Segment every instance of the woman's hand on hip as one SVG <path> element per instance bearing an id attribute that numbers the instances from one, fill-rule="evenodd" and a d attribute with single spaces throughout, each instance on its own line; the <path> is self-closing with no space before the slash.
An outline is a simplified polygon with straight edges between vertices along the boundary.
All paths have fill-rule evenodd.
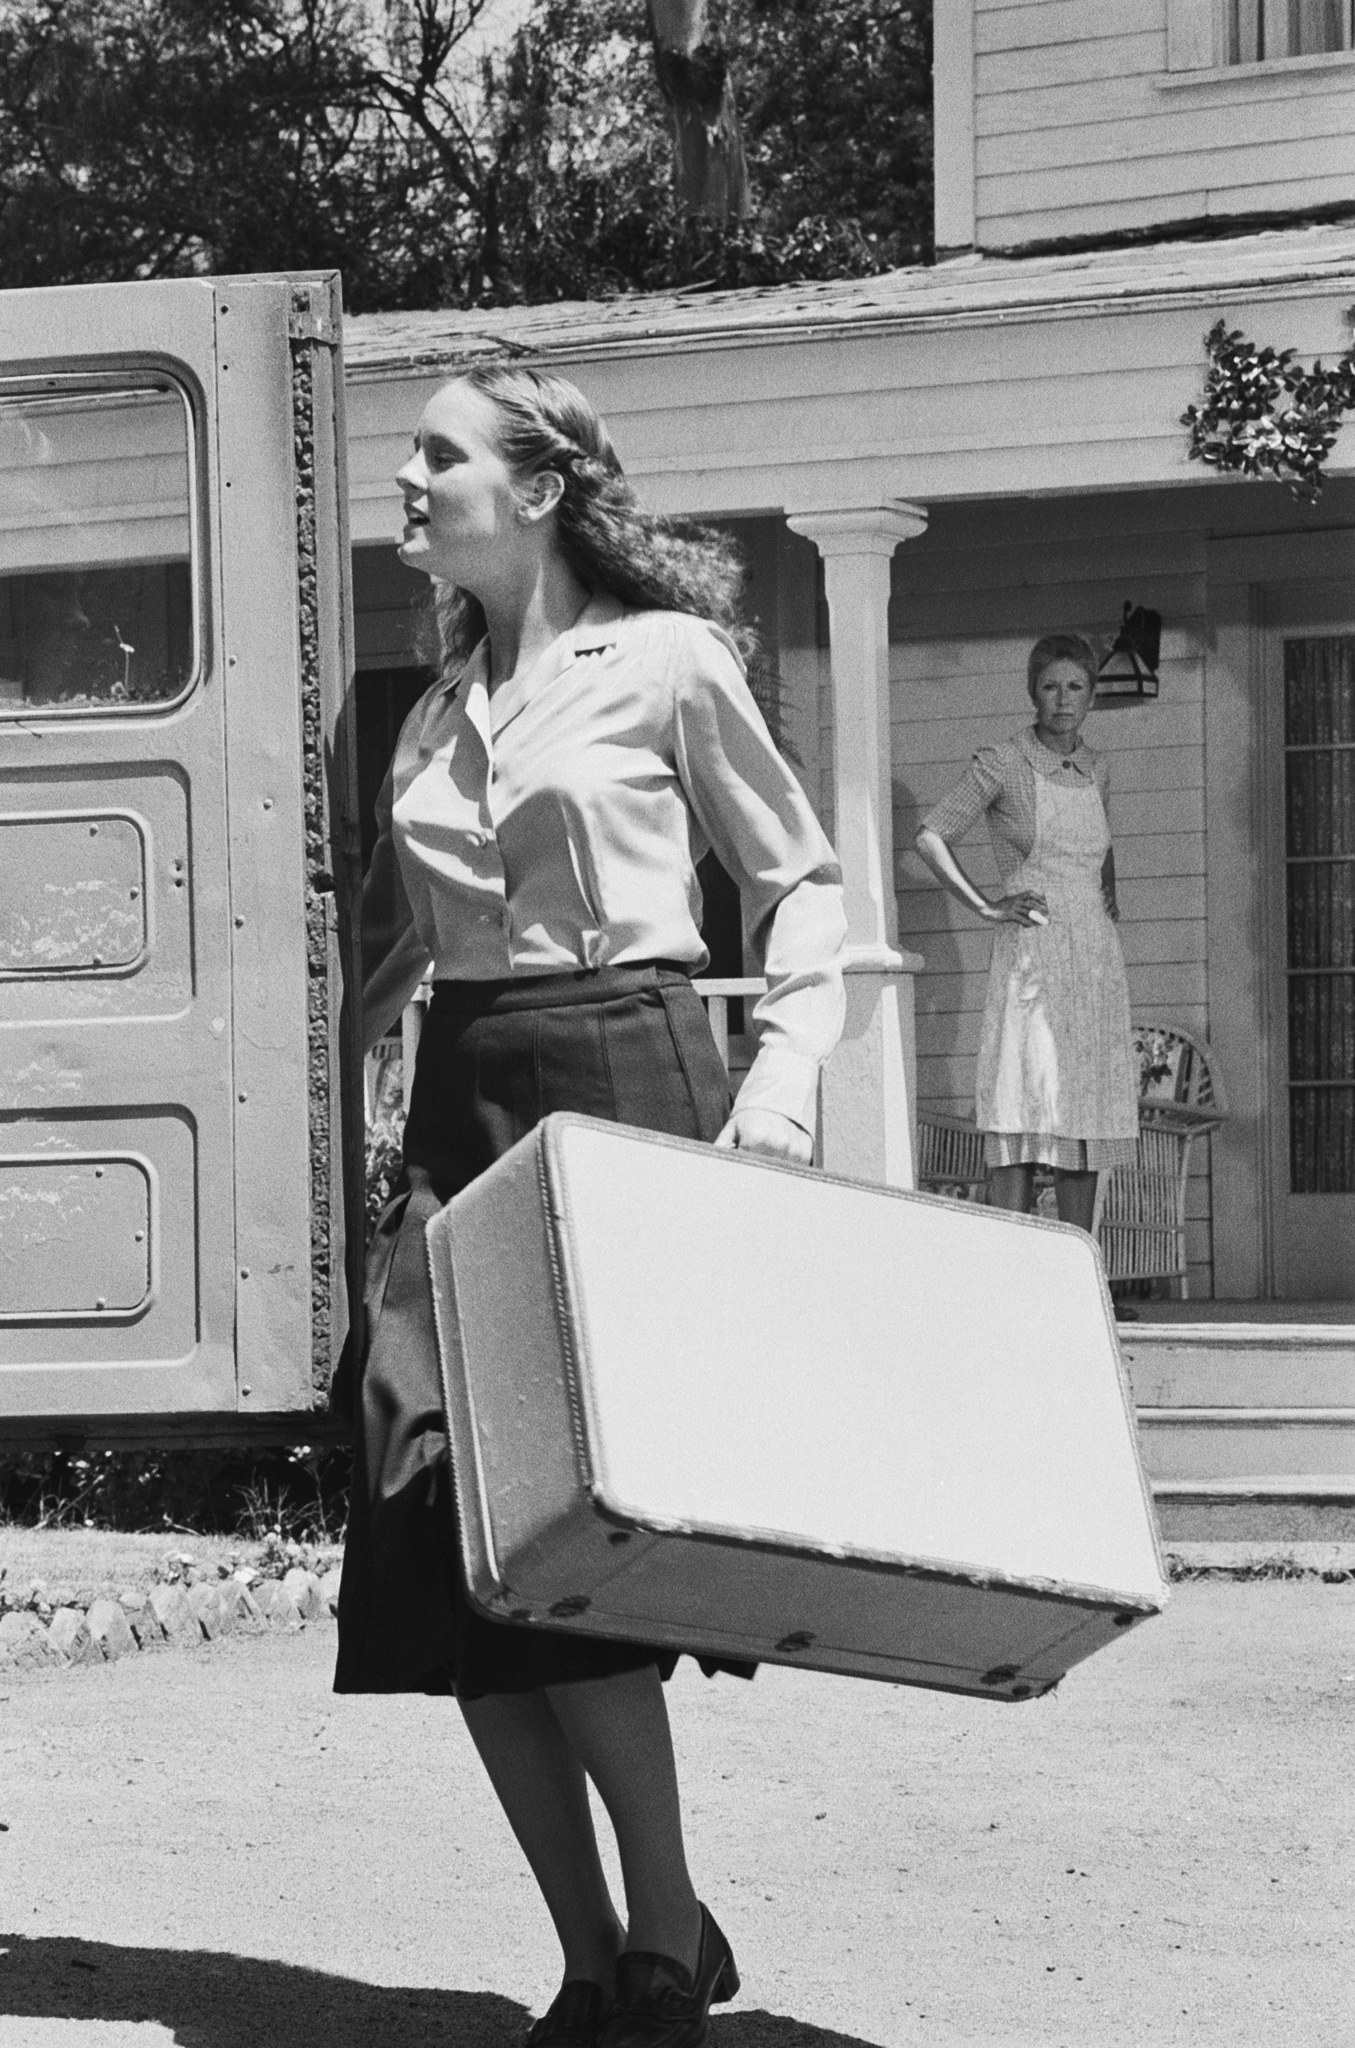
<path id="1" fill-rule="evenodd" d="M 1046 899 L 1039 892 L 1019 891 L 1012 894 L 990 900 L 985 916 L 988 921 L 1016 923 L 1027 926 L 1049 924 L 1049 914 Z"/>
<path id="2" fill-rule="evenodd" d="M 748 1108 L 733 1113 L 715 1140 L 717 1148 L 744 1151 L 801 1165 L 811 1165 L 813 1157 L 813 1140 L 808 1132 L 786 1115 L 770 1109 Z"/>

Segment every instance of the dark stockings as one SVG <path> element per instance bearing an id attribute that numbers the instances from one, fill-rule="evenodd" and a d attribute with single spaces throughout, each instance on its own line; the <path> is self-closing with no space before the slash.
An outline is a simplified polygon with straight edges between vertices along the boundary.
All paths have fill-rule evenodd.
<path id="1" fill-rule="evenodd" d="M 501 1694 L 459 1703 L 469 1731 L 545 1900 L 564 1953 L 565 1977 L 591 1979 L 610 1993 L 617 1954 L 622 1947 L 666 1953 L 694 1969 L 700 1940 L 700 1912 L 686 1864 L 677 1778 L 666 1706 L 657 1668 L 652 1665 L 636 1671 L 519 1694 Z M 603 1873 L 586 1789 L 591 1777 L 615 1832 L 625 1888 L 628 1926 L 622 1930 Z"/>
<path id="2" fill-rule="evenodd" d="M 1092 1230 L 1098 1177 L 1097 1172 L 1075 1172 L 1053 1169 L 1053 1179 L 1059 1220 L 1073 1224 L 1090 1234 Z M 1035 1206 L 1035 1167 L 1029 1164 L 990 1168 L 989 1201 L 991 1206 L 1018 1213 L 1032 1213 Z"/>

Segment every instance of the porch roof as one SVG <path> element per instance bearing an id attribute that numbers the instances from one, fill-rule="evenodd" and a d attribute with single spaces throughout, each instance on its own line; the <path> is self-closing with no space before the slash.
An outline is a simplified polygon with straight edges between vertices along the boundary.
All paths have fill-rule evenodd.
<path id="1" fill-rule="evenodd" d="M 903 332 L 1018 315 L 1026 319 L 1162 304 L 1202 304 L 1244 292 L 1249 300 L 1289 295 L 1306 287 L 1355 288 L 1355 227 L 1324 225 L 1197 241 L 1167 241 L 1097 252 L 1022 258 L 967 256 L 929 266 L 913 266 L 869 278 L 720 291 L 696 288 L 594 301 L 564 301 L 522 307 L 355 315 L 345 321 L 346 372 L 357 383 L 509 352 L 558 357 L 611 355 L 746 345 L 885 328 Z"/>
<path id="2" fill-rule="evenodd" d="M 1337 355 L 1350 341 L 1349 303 L 1355 296 L 1355 228 L 1324 226 L 1076 255 L 1020 259 L 971 258 L 859 280 L 732 292 L 678 292 L 593 303 L 358 316 L 346 324 L 346 370 L 354 539 L 388 539 L 396 523 L 393 479 L 429 391 L 458 363 L 517 351 L 568 371 L 605 415 L 628 472 L 656 507 L 673 514 L 803 513 L 946 500 L 1203 484 L 1209 475 L 1188 460 L 1181 413 L 1204 385 L 1203 333 L 1218 317 L 1306 357 Z M 1333 475 L 1355 469 L 1355 430 L 1345 432 L 1327 465 Z"/>

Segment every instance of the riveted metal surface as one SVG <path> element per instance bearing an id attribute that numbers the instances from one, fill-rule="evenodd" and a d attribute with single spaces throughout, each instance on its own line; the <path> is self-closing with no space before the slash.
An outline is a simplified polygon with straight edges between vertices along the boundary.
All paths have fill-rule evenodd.
<path id="1" fill-rule="evenodd" d="M 145 1307 L 151 1291 L 153 1171 L 146 1160 L 89 1154 L 70 1159 L 11 1157 L 0 1162 L 0 1320 L 111 1319 L 133 1315 Z"/>
<path id="2" fill-rule="evenodd" d="M 32 975 L 125 970 L 134 966 L 146 947 L 145 835 L 138 819 L 123 814 L 42 814 L 0 816 L 0 974 Z"/>
<path id="3" fill-rule="evenodd" d="M 159 1414 L 212 1406 L 214 1356 L 201 1345 L 200 1223 L 207 1204 L 199 1195 L 199 1135 L 185 1110 L 143 1108 L 129 1112 L 48 1114 L 11 1126 L 35 1133 L 40 1150 L 0 1152 L 0 1244 L 22 1256 L 0 1285 L 0 1382 L 5 1434 L 11 1418 L 51 1415 L 70 1419 L 93 1413 Z M 102 1408 L 83 1405 L 93 1394 Z"/>

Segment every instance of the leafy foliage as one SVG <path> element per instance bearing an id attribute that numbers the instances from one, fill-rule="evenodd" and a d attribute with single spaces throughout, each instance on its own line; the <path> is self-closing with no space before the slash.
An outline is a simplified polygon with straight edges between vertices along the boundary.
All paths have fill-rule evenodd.
<path id="1" fill-rule="evenodd" d="M 0 275 L 6 285 L 39 285 L 345 263 L 360 295 L 371 265 L 364 253 L 389 233 L 400 179 L 374 175 L 379 149 L 355 176 L 362 68 L 340 0 L 30 0 L 0 11 Z"/>
<path id="2" fill-rule="evenodd" d="M 733 80 L 753 186 L 753 213 L 729 226 L 686 218 L 673 192 L 671 147 L 641 0 L 535 0 L 512 35 L 495 37 L 489 0 L 39 0 L 0 0 L 0 285 L 16 286 L 337 265 L 352 310 L 514 303 L 678 286 L 751 285 L 859 274 L 927 257 L 930 207 L 930 0 L 725 0 L 711 9 L 721 40 L 735 56 Z"/>
<path id="3" fill-rule="evenodd" d="M 366 1137 L 365 1222 L 369 1242 L 383 1211 L 394 1197 L 403 1169 L 403 1109 L 386 1109 L 369 1123 Z"/>
<path id="4" fill-rule="evenodd" d="M 1318 360 L 1306 370 L 1293 349 L 1260 348 L 1220 319 L 1204 339 L 1209 362 L 1203 403 L 1190 405 L 1180 419 L 1190 430 L 1189 456 L 1217 469 L 1280 480 L 1302 501 L 1316 502 L 1322 490 L 1324 465 L 1335 444 L 1345 413 L 1355 409 L 1355 349 L 1348 350 L 1329 370 Z"/>
<path id="5" fill-rule="evenodd" d="M 516 41 L 507 85 L 521 113 L 521 149 L 511 197 L 523 295 L 533 301 L 685 286 L 736 287 L 859 275 L 926 258 L 930 249 L 930 9 L 906 0 L 726 0 L 717 25 L 725 47 L 738 53 L 734 84 L 755 200 L 750 218 L 724 225 L 684 214 L 673 193 L 668 139 L 641 8 L 634 0 L 540 0 Z"/>
<path id="6" fill-rule="evenodd" d="M 50 1451 L 16 1452 L 0 1457 L 0 1525 L 155 1532 L 232 1533 L 263 1541 L 271 1532 L 294 1541 L 332 1542 L 341 1536 L 346 1518 L 352 1455 L 347 1448 L 297 1445 L 275 1449 Z"/>

